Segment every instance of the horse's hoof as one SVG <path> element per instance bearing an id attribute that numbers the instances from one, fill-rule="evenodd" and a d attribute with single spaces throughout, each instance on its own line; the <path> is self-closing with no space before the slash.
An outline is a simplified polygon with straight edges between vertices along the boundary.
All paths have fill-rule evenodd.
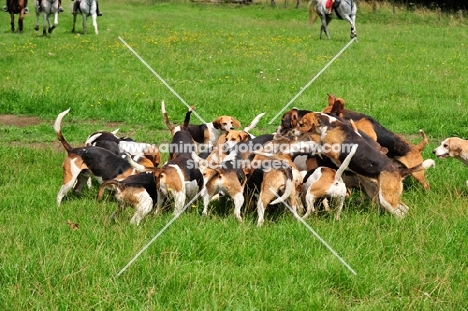
<path id="1" fill-rule="evenodd" d="M 36 31 L 39 30 L 39 26 L 37 26 L 33 29 Z"/>

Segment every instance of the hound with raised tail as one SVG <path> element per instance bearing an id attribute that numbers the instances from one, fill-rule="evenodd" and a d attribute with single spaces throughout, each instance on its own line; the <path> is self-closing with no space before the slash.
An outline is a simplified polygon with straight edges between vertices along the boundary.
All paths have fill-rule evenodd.
<path id="1" fill-rule="evenodd" d="M 187 129 L 190 133 L 194 141 L 200 144 L 212 145 L 216 143 L 220 136 L 228 130 L 232 130 L 241 126 L 240 122 L 234 118 L 230 116 L 220 116 L 212 122 L 204 124 L 198 125 L 189 124 Z M 161 108 L 162 114 L 166 125 L 171 132 L 172 136 L 181 129 L 180 126 L 176 126 L 171 123 L 167 114 L 164 101 L 162 101 Z"/>
<path id="2" fill-rule="evenodd" d="M 240 121 L 231 116 L 220 116 L 212 122 L 199 125 L 189 124 L 187 129 L 193 138 L 194 141 L 199 144 L 204 144 L 208 146 L 214 146 L 222 135 L 229 131 L 235 130 L 237 128 L 241 127 Z M 161 108 L 163 118 L 167 127 L 171 132 L 172 136 L 182 128 L 171 123 L 167 114 L 164 101 L 162 101 Z M 249 132 L 256 127 L 258 123 L 265 113 L 261 113 L 256 116 L 248 126 L 243 129 L 247 137 L 253 138 Z"/>
<path id="3" fill-rule="evenodd" d="M 160 168 L 147 168 L 134 162 L 129 157 L 129 161 L 136 169 L 154 172 L 156 182 L 157 198 L 156 208 L 154 214 L 161 213 L 163 204 L 166 198 L 172 196 L 175 203 L 174 214 L 176 215 L 182 211 L 185 203 L 195 197 L 198 193 L 204 189 L 204 182 L 202 174 L 192 159 L 192 153 L 197 151 L 196 145 L 187 129 L 190 121 L 190 116 L 194 109 L 190 108 L 186 114 L 182 129 L 175 132 L 169 147 L 170 151 L 169 160 Z"/>
<path id="4" fill-rule="evenodd" d="M 355 153 L 358 146 L 359 145 L 355 144 L 338 169 L 338 170 L 328 167 L 321 166 L 304 174 L 304 178 L 302 188 L 302 194 L 303 193 L 307 210 L 302 219 L 309 217 L 312 212 L 315 212 L 315 205 L 316 200 L 321 198 L 326 211 L 331 211 L 327 200 L 329 197 L 336 208 L 335 220 L 339 220 L 344 203 L 345 198 L 347 194 L 347 189 L 346 185 L 343 181 L 342 176 L 343 172 L 347 169 L 352 157 Z"/>
<path id="5" fill-rule="evenodd" d="M 54 129 L 59 140 L 67 152 L 67 156 L 63 163 L 63 178 L 62 185 L 57 196 L 57 203 L 59 206 L 63 198 L 73 187 L 75 192 L 79 192 L 92 174 L 100 183 L 112 179 L 121 180 L 131 175 L 138 173 L 130 164 L 127 160 L 106 149 L 92 146 L 74 148 L 66 141 L 61 132 L 61 124 L 63 117 L 71 110 L 69 109 L 57 115 L 54 125 Z"/>

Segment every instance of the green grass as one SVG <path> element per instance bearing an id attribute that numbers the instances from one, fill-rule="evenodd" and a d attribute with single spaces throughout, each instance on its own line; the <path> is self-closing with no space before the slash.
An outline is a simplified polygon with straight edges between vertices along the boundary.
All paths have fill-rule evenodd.
<path id="1" fill-rule="evenodd" d="M 349 41 L 349 26 L 336 20 L 330 24 L 331 40 L 319 40 L 319 24 L 309 27 L 304 3 L 299 10 L 262 4 L 248 6 L 132 1 L 99 1 L 104 15 L 98 19 L 100 34 L 72 35 L 72 19 L 66 2 L 66 13 L 59 16 L 59 26 L 49 38 L 34 30 L 34 15 L 27 15 L 23 34 L 10 34 L 8 14 L 0 15 L 0 113 L 40 117 L 40 124 L 21 127 L 0 125 L 0 232 L 4 245 L 0 253 L 0 306 L 2 310 L 103 310 L 214 310 L 218 309 L 253 310 L 466 310 L 468 206 L 467 168 L 455 159 L 436 160 L 437 167 L 426 172 L 432 189 L 425 191 L 409 177 L 406 181 L 403 201 L 411 207 L 408 216 L 401 221 L 381 212 L 361 194 L 356 192 L 347 200 L 340 223 L 325 215 L 306 220 L 358 273 L 354 277 L 309 231 L 279 206 L 269 209 L 264 228 L 256 228 L 256 212 L 246 212 L 244 224 L 238 224 L 232 214 L 232 204 L 219 204 L 207 218 L 201 218 L 199 204 L 191 207 L 119 277 L 115 276 L 129 261 L 172 217 L 172 213 L 146 217 L 138 228 L 129 224 L 132 211 L 124 211 L 115 224 L 109 217 L 117 205 L 110 196 L 99 202 L 95 200 L 96 186 L 78 195 L 69 194 L 58 208 L 55 200 L 62 179 L 61 164 L 65 155 L 50 126 L 59 112 L 72 107 L 63 124 L 63 134 L 76 147 L 94 130 L 120 128 L 120 133 L 154 144 L 170 140 L 160 114 L 160 101 L 165 100 L 169 115 L 176 122 L 182 122 L 186 107 L 117 39 L 120 35 L 171 87 L 207 121 L 221 114 L 233 115 L 246 125 L 258 112 L 266 112 L 254 134 L 274 131 L 280 120 L 267 124 Z M 419 140 L 418 130 L 422 127 L 431 139 L 423 153 L 426 158 L 433 158 L 431 151 L 446 136 L 468 137 L 467 115 L 468 26 L 446 14 L 440 22 L 432 12 L 399 12 L 395 17 L 385 5 L 376 13 L 363 4 L 356 19 L 359 42 L 352 44 L 291 106 L 320 111 L 325 106 L 328 92 L 344 98 L 349 108 L 372 115 L 385 126 L 415 142 Z M 80 224 L 78 230 L 70 230 L 67 220 Z"/>

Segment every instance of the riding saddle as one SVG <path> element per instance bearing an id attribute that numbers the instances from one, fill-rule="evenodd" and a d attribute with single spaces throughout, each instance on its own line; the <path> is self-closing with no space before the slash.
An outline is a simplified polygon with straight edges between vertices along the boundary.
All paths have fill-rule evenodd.
<path id="1" fill-rule="evenodd" d="M 327 0 L 326 4 L 326 8 L 330 10 L 331 12 L 330 8 L 332 5 L 334 10 L 335 9 L 340 5 L 341 1 L 342 0 L 334 0 L 336 1 L 331 0 Z"/>

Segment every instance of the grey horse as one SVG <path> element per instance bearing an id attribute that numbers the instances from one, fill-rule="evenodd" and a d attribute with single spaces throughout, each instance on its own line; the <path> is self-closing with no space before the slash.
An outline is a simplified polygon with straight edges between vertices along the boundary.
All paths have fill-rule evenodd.
<path id="1" fill-rule="evenodd" d="M 329 13 L 329 9 L 325 7 L 328 0 L 311 0 L 308 5 L 309 15 L 309 23 L 313 24 L 318 17 L 320 17 L 322 25 L 321 24 L 320 39 L 322 38 L 322 32 L 326 32 L 325 33 L 329 40 L 330 38 L 328 29 L 328 25 L 332 18 L 333 17 L 345 20 L 349 22 L 351 26 L 351 39 L 357 38 L 357 34 L 355 26 L 355 20 L 357 9 L 357 7 L 354 0 L 335 0 L 331 14 Z"/>

